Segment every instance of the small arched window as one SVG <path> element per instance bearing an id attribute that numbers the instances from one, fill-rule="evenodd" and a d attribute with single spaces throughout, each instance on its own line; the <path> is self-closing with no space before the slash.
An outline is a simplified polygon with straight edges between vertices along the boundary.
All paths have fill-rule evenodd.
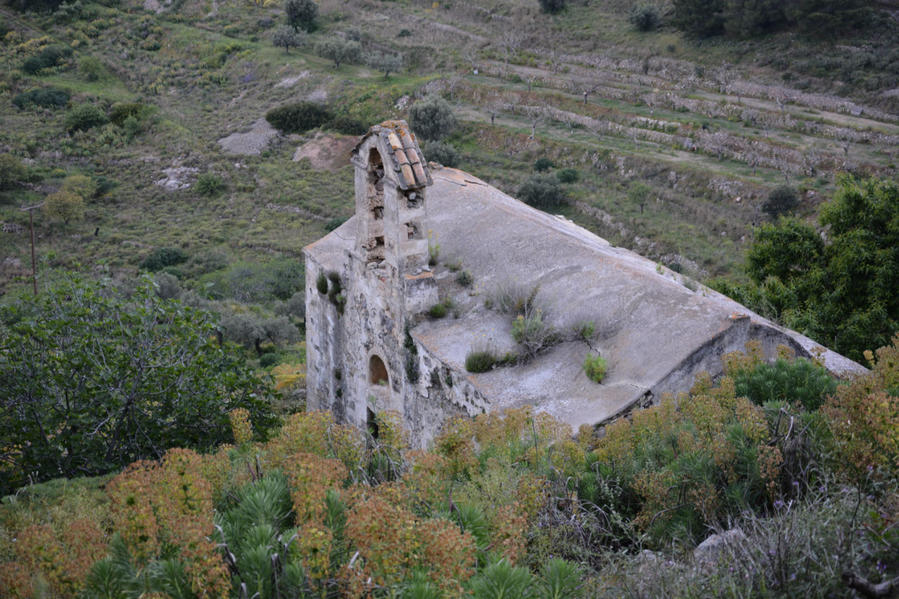
<path id="1" fill-rule="evenodd" d="M 372 355 L 369 364 L 369 382 L 373 385 L 389 385 L 389 377 L 387 369 L 382 359 L 376 355 Z"/>

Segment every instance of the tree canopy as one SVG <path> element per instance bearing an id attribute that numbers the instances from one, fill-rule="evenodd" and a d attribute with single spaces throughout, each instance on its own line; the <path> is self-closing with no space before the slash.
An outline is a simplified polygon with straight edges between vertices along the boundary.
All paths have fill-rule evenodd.
<path id="1" fill-rule="evenodd" d="M 811 226 L 795 219 L 782 218 L 775 224 L 767 224 L 757 229 L 754 243 L 747 256 L 746 270 L 753 284 L 740 288 L 723 289 L 762 313 L 775 318 L 804 333 L 821 343 L 856 360 L 861 360 L 864 351 L 888 344 L 892 334 L 899 329 L 899 187 L 896 181 L 871 179 L 859 180 L 844 175 L 833 199 L 822 208 L 818 223 L 826 232 L 824 238 Z"/>
<path id="2" fill-rule="evenodd" d="M 268 404 L 262 400 L 263 382 L 246 367 L 242 355 L 234 346 L 218 344 L 213 315 L 157 296 L 151 280 L 146 279 L 129 295 L 103 282 L 89 282 L 70 275 L 35 298 L 28 297 L 0 309 L 0 326 L 6 329 L 0 337 L 0 397 L 0 493 L 5 493 L 26 481 L 106 472 L 138 459 L 159 458 L 168 447 L 181 446 L 205 449 L 230 440 L 228 412 L 239 407 L 246 408 L 259 430 L 264 432 L 276 422 Z"/>

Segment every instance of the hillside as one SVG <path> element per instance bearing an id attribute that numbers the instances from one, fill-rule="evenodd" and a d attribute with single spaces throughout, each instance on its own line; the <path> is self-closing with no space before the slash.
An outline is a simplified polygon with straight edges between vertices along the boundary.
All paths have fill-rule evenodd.
<path id="1" fill-rule="evenodd" d="M 886 57 L 897 50 L 887 42 L 831 45 L 783 34 L 754 41 L 691 41 L 668 26 L 646 34 L 631 29 L 624 4 L 573 4 L 556 17 L 519 2 L 444 5 L 353 1 L 321 4 L 318 30 L 304 47 L 286 52 L 270 44 L 271 31 L 284 19 L 282 7 L 229 2 L 152 2 L 148 11 L 139 3 L 89 4 L 50 15 L 1 9 L 6 28 L 0 148 L 26 160 L 34 178 L 27 191 L 5 192 L 0 210 L 3 291 L 15 290 L 28 270 L 27 215 L 18 209 L 56 189 L 65 175 L 80 173 L 103 181 L 101 194 L 87 205 L 83 220 L 62 224 L 37 216 L 37 257 L 43 267 L 98 268 L 130 272 L 156 247 L 180 247 L 189 258 L 177 274 L 188 286 L 238 260 L 260 265 L 279 257 L 296 257 L 298 249 L 350 214 L 351 176 L 338 144 L 321 137 L 308 152 L 325 147 L 324 162 L 292 161 L 296 149 L 314 135 L 277 136 L 260 121 L 269 109 L 290 101 L 313 98 L 365 125 L 403 114 L 413 100 L 429 92 L 447 96 L 463 125 L 449 140 L 460 152 L 459 166 L 513 194 L 541 156 L 579 172 L 565 214 L 605 237 L 700 278 L 723 274 L 737 277 L 752 225 L 766 219 L 759 206 L 772 188 L 785 182 L 801 190 L 800 214 L 811 215 L 832 190 L 834 173 L 844 170 L 883 175 L 896 173 L 895 149 L 899 138 L 896 61 L 855 63 L 859 51 Z M 150 109 L 130 130 L 111 124 L 67 134 L 64 109 L 17 108 L 9 101 L 27 90 L 52 86 L 72 93 L 69 105 L 138 102 Z M 334 65 L 312 53 L 315 41 L 331 36 L 358 38 L 366 51 L 399 52 L 407 66 L 387 79 L 364 65 Z M 59 65 L 28 76 L 19 68 L 49 42 L 74 49 Z M 224 186 L 203 197 L 192 182 L 207 172 Z M 232 151 L 261 151 L 259 155 L 233 155 L 217 142 L 227 135 L 256 132 L 233 140 Z M 824 55 L 849 69 L 820 63 Z"/>

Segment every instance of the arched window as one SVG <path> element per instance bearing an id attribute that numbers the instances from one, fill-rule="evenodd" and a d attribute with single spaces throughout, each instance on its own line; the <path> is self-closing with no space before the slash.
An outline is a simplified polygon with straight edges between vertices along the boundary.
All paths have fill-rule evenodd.
<path id="1" fill-rule="evenodd" d="M 382 359 L 376 355 L 372 355 L 369 364 L 369 382 L 373 385 L 382 385 L 389 386 L 389 377 L 387 369 Z"/>

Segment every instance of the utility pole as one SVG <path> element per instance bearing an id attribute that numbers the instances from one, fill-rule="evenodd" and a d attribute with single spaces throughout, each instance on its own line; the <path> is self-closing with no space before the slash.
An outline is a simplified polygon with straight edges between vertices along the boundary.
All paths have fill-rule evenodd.
<path id="1" fill-rule="evenodd" d="M 36 268 L 35 249 L 34 238 L 33 215 L 33 211 L 43 206 L 43 202 L 36 205 L 21 208 L 21 210 L 29 212 L 30 243 L 31 247 L 32 281 L 33 285 L 33 292 L 36 297 L 38 293 L 36 278 Z"/>

